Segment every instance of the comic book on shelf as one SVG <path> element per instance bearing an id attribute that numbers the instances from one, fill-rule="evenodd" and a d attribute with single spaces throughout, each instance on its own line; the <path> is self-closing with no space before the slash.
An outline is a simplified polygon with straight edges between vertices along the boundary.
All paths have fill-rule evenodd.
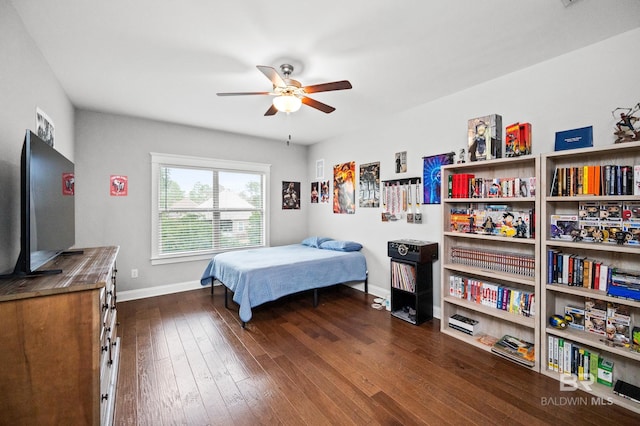
<path id="1" fill-rule="evenodd" d="M 496 354 L 518 363 L 532 368 L 535 364 L 535 349 L 534 344 L 512 336 L 510 335 L 505 335 L 493 345 L 491 351 Z"/>

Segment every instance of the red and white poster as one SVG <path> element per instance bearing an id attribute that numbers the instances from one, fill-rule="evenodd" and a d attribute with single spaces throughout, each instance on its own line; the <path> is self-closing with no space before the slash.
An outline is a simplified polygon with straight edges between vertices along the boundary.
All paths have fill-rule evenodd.
<path id="1" fill-rule="evenodd" d="M 128 177 L 120 175 L 111 175 L 110 180 L 110 196 L 128 196 Z"/>
<path id="2" fill-rule="evenodd" d="M 62 173 L 62 194 L 66 196 L 73 196 L 75 191 L 75 180 L 74 173 Z"/>

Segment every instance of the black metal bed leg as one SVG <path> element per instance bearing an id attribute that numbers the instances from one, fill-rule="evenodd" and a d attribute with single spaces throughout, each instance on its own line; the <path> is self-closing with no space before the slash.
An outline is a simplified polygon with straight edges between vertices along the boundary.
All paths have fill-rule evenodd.
<path id="1" fill-rule="evenodd" d="M 313 304 L 314 308 L 318 306 L 318 289 L 314 289 L 313 302 Z"/>
<path id="2" fill-rule="evenodd" d="M 241 322 L 241 326 L 244 330 L 246 327 L 246 322 L 244 321 Z"/>
<path id="3" fill-rule="evenodd" d="M 225 285 L 225 296 L 224 301 L 225 307 L 226 309 L 230 308 L 228 306 L 228 289 Z"/>
<path id="4" fill-rule="evenodd" d="M 365 294 L 368 294 L 368 273 L 367 273 L 364 283 L 364 290 Z"/>

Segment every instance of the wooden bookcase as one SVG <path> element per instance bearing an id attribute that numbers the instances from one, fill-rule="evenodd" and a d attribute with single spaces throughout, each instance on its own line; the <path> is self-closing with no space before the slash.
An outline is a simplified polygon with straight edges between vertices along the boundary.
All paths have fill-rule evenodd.
<path id="1" fill-rule="evenodd" d="M 539 253 L 539 238 L 519 238 L 479 233 L 460 232 L 452 229 L 452 209 L 470 208 L 475 206 L 483 207 L 487 205 L 506 204 L 513 211 L 533 211 L 532 220 L 531 224 L 539 236 L 539 221 L 537 212 L 539 204 L 539 157 L 527 156 L 500 159 L 442 166 L 442 186 L 443 246 L 441 268 L 441 331 L 484 350 L 491 351 L 491 347 L 479 341 L 478 336 L 488 335 L 498 339 L 507 334 L 534 343 L 536 350 L 535 364 L 531 369 L 539 371 L 539 358 L 538 351 L 540 340 L 538 298 L 540 283 L 540 273 L 539 262 L 534 262 L 529 276 L 490 269 L 486 267 L 457 263 L 452 254 L 452 249 L 464 249 L 495 253 L 504 256 L 511 255 L 528 258 L 529 262 Z M 527 316 L 513 313 L 450 295 L 450 281 L 452 277 L 461 277 L 494 284 L 534 295 L 533 315 Z M 472 174 L 477 178 L 492 180 L 496 178 L 524 178 L 535 177 L 532 194 L 523 197 L 475 198 L 453 198 L 449 196 L 448 185 L 449 177 L 457 174 Z M 448 320 L 455 313 L 478 321 L 476 334 L 472 336 L 449 327 Z"/>
<path id="2" fill-rule="evenodd" d="M 559 380 L 564 378 L 548 366 L 549 356 L 554 357 L 550 350 L 558 345 L 553 341 L 550 349 L 548 339 L 558 339 L 581 347 L 613 363 L 613 384 L 618 378 L 640 387 L 640 354 L 625 347 L 607 345 L 605 336 L 572 328 L 557 329 L 548 324 L 547 318 L 555 314 L 563 314 L 566 306 L 584 307 L 587 298 L 625 306 L 630 310 L 632 326 L 640 323 L 640 301 L 608 296 L 606 291 L 554 283 L 549 280 L 550 268 L 546 261 L 549 249 L 624 269 L 640 271 L 640 246 L 614 243 L 596 242 L 570 238 L 562 239 L 553 236 L 551 230 L 551 215 L 579 215 L 580 203 L 640 202 L 640 195 L 595 195 L 551 196 L 551 192 L 556 168 L 614 165 L 640 165 L 640 142 L 633 142 L 600 147 L 554 152 L 542 156 L 541 163 L 542 192 L 541 235 L 542 290 L 541 295 L 541 345 L 540 356 L 542 373 Z M 615 395 L 611 387 L 589 381 L 587 386 L 578 385 L 579 389 L 589 392 L 595 397 L 603 398 L 604 403 L 616 403 L 640 414 L 640 404 Z"/>
<path id="3" fill-rule="evenodd" d="M 63 269 L 61 274 L 28 278 L 0 280 L 0 376 L 0 402 L 1 424 L 58 424 L 109 425 L 113 423 L 120 345 L 117 335 L 115 262 L 119 247 L 85 248 L 82 254 L 62 255 L 45 265 L 42 269 Z"/>

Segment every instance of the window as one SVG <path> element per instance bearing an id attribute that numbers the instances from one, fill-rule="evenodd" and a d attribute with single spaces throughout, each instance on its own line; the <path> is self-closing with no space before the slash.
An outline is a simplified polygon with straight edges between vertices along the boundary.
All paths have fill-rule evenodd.
<path id="1" fill-rule="evenodd" d="M 268 185 L 270 166 L 266 164 L 251 163 L 152 153 L 152 264 L 159 264 L 210 258 L 213 253 L 240 248 L 261 247 L 268 245 L 266 189 Z"/>

